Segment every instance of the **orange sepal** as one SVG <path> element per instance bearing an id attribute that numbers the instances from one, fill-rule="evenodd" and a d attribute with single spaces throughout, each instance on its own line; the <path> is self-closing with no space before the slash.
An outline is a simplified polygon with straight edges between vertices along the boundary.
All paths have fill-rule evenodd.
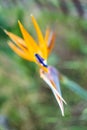
<path id="1" fill-rule="evenodd" d="M 49 29 L 46 30 L 45 38 L 47 45 L 47 47 L 48 57 L 51 52 L 54 46 L 55 41 L 56 37 L 56 36 L 55 32 L 52 32 L 51 30 L 51 33 Z"/>
<path id="2" fill-rule="evenodd" d="M 39 53 L 38 52 L 39 47 L 38 46 L 32 37 L 25 29 L 21 23 L 22 22 L 18 21 L 20 29 L 24 38 L 26 45 L 30 53 L 30 54 L 35 61 L 34 55 L 35 53 Z"/>
<path id="3" fill-rule="evenodd" d="M 8 44 L 13 51 L 21 57 L 27 60 L 33 61 L 31 56 L 29 56 L 28 52 L 27 54 L 25 53 L 15 45 L 11 42 L 8 42 Z"/>
<path id="4" fill-rule="evenodd" d="M 50 30 L 51 29 L 47 28 L 45 34 L 45 40 L 48 47 L 48 41 L 50 34 Z"/>
<path id="5" fill-rule="evenodd" d="M 11 38 L 13 42 L 18 43 L 19 43 L 26 48 L 26 45 L 23 39 L 16 35 L 6 30 L 3 31 Z"/>
<path id="6" fill-rule="evenodd" d="M 41 50 L 41 56 L 45 59 L 47 59 L 47 47 L 46 43 L 44 39 L 41 31 L 38 24 L 37 24 L 36 20 L 33 15 L 31 15 L 32 21 L 34 25 L 38 38 L 39 46 Z"/>

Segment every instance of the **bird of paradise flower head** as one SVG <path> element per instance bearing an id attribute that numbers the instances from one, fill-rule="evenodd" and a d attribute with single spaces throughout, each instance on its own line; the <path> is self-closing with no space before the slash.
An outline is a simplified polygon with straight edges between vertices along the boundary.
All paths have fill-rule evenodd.
<path id="1" fill-rule="evenodd" d="M 31 15 L 31 18 L 35 29 L 37 34 L 38 39 L 38 43 L 36 43 L 36 42 L 33 38 L 26 30 L 23 26 L 19 20 L 18 23 L 22 34 L 23 36 L 23 38 L 21 38 L 18 36 L 12 33 L 7 31 L 8 30 L 4 30 L 6 34 L 10 37 L 13 42 L 8 42 L 8 44 L 12 50 L 16 53 L 21 57 L 32 62 L 34 62 L 39 65 L 40 69 L 40 77 L 48 84 L 52 91 L 60 107 L 62 114 L 63 115 L 64 115 L 64 111 L 63 102 L 66 104 L 65 100 L 62 97 L 60 87 L 58 74 L 57 70 L 53 67 L 52 66 L 48 66 L 47 61 L 47 59 L 50 53 L 53 48 L 55 39 L 55 33 L 50 31 L 50 29 L 48 29 L 47 28 L 46 33 L 44 38 L 38 24 L 37 23 L 33 15 Z"/>

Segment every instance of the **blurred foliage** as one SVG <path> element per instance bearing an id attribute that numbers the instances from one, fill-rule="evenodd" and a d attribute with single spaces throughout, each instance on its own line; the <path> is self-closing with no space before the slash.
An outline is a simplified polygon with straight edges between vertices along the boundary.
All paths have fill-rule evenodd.
<path id="1" fill-rule="evenodd" d="M 71 130 L 87 130 L 87 90 L 86 92 L 87 86 L 87 49 L 87 21 L 86 19 L 73 16 L 69 15 L 65 16 L 61 11 L 59 7 L 59 1 L 55 0 L 49 0 L 45 1 L 39 0 L 23 0 L 19 1 L 15 0 L 1 0 L 0 3 L 0 115 L 6 115 L 10 123 L 11 130 L 59 130 L 57 129 L 66 130 L 64 129 Z M 61 79 L 61 87 L 64 99 L 67 101 L 67 105 L 65 107 L 65 117 L 62 117 L 58 106 L 56 101 L 54 97 L 49 89 L 44 86 L 48 86 L 40 79 L 37 66 L 33 63 L 24 60 L 19 57 L 8 47 L 7 42 L 9 39 L 3 31 L 3 27 L 4 28 L 20 36 L 21 36 L 17 21 L 20 20 L 28 31 L 37 39 L 34 30 L 32 23 L 31 25 L 30 15 L 31 13 L 35 16 L 44 34 L 47 26 L 56 31 L 56 43 L 52 53 L 48 59 L 48 63 L 55 66 L 61 73 L 65 75 Z M 69 0 L 68 6 L 73 10 L 72 3 L 71 5 Z M 1 126 L 0 129 L 2 130 L 5 128 Z"/>

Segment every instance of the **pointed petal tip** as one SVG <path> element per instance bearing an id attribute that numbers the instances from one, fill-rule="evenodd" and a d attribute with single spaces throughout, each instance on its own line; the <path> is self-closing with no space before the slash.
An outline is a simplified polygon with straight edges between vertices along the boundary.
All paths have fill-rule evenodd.
<path id="1" fill-rule="evenodd" d="M 36 20 L 33 14 L 30 15 L 33 22 L 35 21 L 36 23 Z"/>
<path id="2" fill-rule="evenodd" d="M 21 24 L 20 20 L 18 20 L 18 24 L 20 29 L 23 27 L 22 22 Z"/>
<path id="3" fill-rule="evenodd" d="M 65 105 L 67 105 L 67 102 L 64 100 Z"/>
<path id="4" fill-rule="evenodd" d="M 6 33 L 5 34 L 9 36 L 10 34 L 10 32 L 5 29 L 2 30 Z"/>
<path id="5" fill-rule="evenodd" d="M 64 117 L 64 107 L 62 105 L 60 108 L 62 116 Z"/>
<path id="6" fill-rule="evenodd" d="M 18 22 L 19 26 L 21 23 L 19 19 Z"/>
<path id="7" fill-rule="evenodd" d="M 20 28 L 21 27 L 23 26 L 20 20 L 18 20 L 18 24 Z"/>
<path id="8" fill-rule="evenodd" d="M 29 15 L 32 17 L 33 17 L 33 14 Z"/>
<path id="9" fill-rule="evenodd" d="M 64 112 L 62 112 L 62 116 L 64 117 Z"/>
<path id="10" fill-rule="evenodd" d="M 2 30 L 7 34 L 8 34 L 8 31 L 5 29 Z"/>
<path id="11" fill-rule="evenodd" d="M 32 20 L 33 22 L 35 20 L 35 16 L 34 18 L 33 14 L 30 15 Z"/>
<path id="12" fill-rule="evenodd" d="M 10 46 L 12 44 L 14 44 L 10 41 L 9 41 L 6 43 Z"/>

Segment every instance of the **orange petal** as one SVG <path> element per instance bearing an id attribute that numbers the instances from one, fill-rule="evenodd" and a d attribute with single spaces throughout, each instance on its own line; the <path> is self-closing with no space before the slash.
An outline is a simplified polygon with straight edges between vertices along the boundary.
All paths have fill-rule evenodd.
<path id="1" fill-rule="evenodd" d="M 22 51 L 22 50 L 17 47 L 11 42 L 8 43 L 8 44 L 12 50 L 16 53 L 21 57 L 27 60 L 33 61 L 31 56 L 30 56 Z"/>
<path id="2" fill-rule="evenodd" d="M 48 48 L 48 56 L 50 54 L 54 46 L 55 41 L 56 37 L 56 36 L 55 32 L 51 32 L 48 39 L 48 44 L 47 42 L 48 46 L 47 50 Z"/>
<path id="3" fill-rule="evenodd" d="M 12 40 L 15 44 L 25 52 L 28 52 L 29 53 L 25 43 L 23 39 L 10 32 L 9 33 L 6 29 L 5 32 Z"/>
<path id="4" fill-rule="evenodd" d="M 23 39 L 12 33 L 7 31 L 8 30 L 4 30 L 4 31 L 12 40 L 13 41 L 16 43 L 20 43 L 22 45 L 26 48 L 26 45 Z"/>
<path id="5" fill-rule="evenodd" d="M 30 53 L 30 54 L 34 60 L 34 54 L 37 53 L 38 53 L 39 46 L 38 48 L 38 46 L 30 34 L 28 33 L 20 22 L 21 21 L 18 21 L 19 25 L 21 31 L 23 36 L 26 43 L 26 45 Z"/>
<path id="6" fill-rule="evenodd" d="M 46 43 L 48 46 L 48 41 L 50 33 L 50 29 L 48 28 L 46 29 L 45 38 Z"/>
<path id="7" fill-rule="evenodd" d="M 42 34 L 41 30 L 40 30 L 39 26 L 36 21 L 34 17 L 34 16 L 31 15 L 32 21 L 36 30 L 39 42 L 39 44 L 42 54 L 41 56 L 45 59 L 47 59 L 47 46 Z"/>

